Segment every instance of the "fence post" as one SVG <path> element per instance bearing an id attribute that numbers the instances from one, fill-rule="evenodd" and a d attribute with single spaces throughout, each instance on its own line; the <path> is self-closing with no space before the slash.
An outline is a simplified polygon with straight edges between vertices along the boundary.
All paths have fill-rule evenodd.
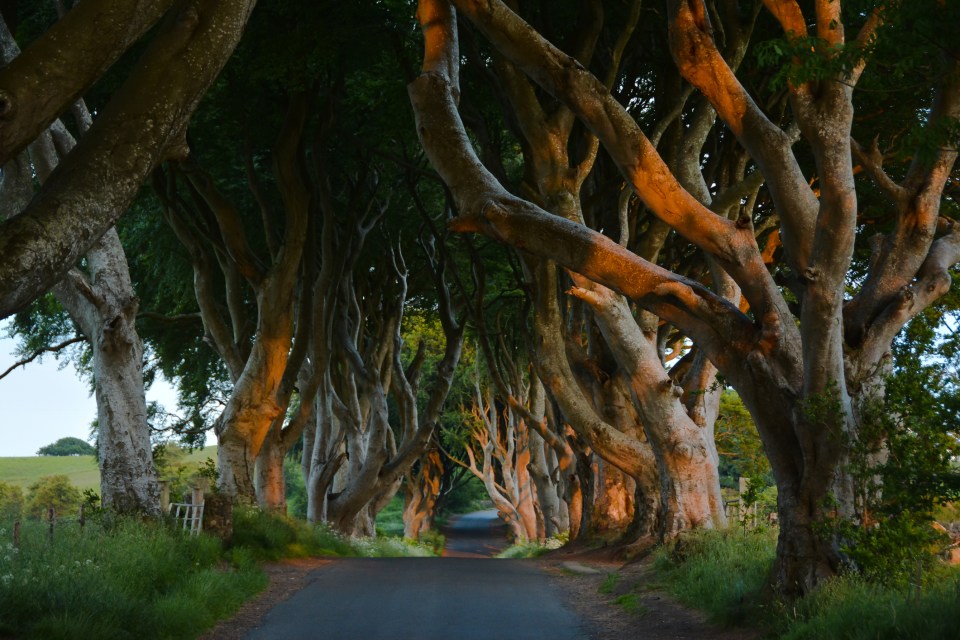
<path id="1" fill-rule="evenodd" d="M 159 481 L 160 491 L 160 505 L 162 514 L 167 514 L 170 509 L 170 483 L 166 480 Z"/>
<path id="2" fill-rule="evenodd" d="M 85 508 L 86 504 L 81 502 L 79 509 L 79 513 L 78 520 L 81 531 L 82 532 L 84 528 L 85 522 Z"/>
<path id="3" fill-rule="evenodd" d="M 20 520 L 16 520 L 13 526 L 13 542 L 14 548 L 19 549 L 20 545 L 20 532 L 21 524 Z"/>
<path id="4" fill-rule="evenodd" d="M 52 544 L 54 540 L 55 514 L 55 509 L 51 506 L 48 511 L 49 531 L 49 535 L 50 543 Z"/>

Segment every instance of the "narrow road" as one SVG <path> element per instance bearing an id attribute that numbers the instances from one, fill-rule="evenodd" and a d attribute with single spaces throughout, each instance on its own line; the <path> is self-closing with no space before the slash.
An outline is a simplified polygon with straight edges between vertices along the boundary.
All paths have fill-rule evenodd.
<path id="1" fill-rule="evenodd" d="M 314 638 L 328 640 L 580 640 L 586 637 L 580 630 L 580 620 L 562 605 L 561 595 L 539 568 L 521 560 L 484 559 L 503 545 L 504 532 L 494 512 L 481 512 L 461 517 L 446 529 L 452 546 L 445 558 L 340 559 L 311 572 L 307 586 L 268 612 L 261 625 L 246 636 L 248 640 L 302 640 Z"/>

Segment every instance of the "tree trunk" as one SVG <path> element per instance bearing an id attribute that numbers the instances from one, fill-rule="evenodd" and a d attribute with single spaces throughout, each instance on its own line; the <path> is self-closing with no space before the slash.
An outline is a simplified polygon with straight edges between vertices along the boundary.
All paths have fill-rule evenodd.
<path id="1" fill-rule="evenodd" d="M 278 420 L 271 429 L 256 459 L 255 466 L 255 491 L 259 506 L 265 510 L 282 514 L 286 514 L 286 503 L 284 469 L 284 459 L 287 451 L 282 445 L 280 437 L 280 431 L 282 427 L 282 420 Z"/>
<path id="2" fill-rule="evenodd" d="M 403 515 L 404 529 L 404 537 L 411 540 L 419 540 L 421 534 L 431 530 L 435 513 L 435 507 L 439 494 L 443 471 L 443 466 L 439 450 L 434 447 L 420 458 L 419 468 L 416 473 L 411 472 L 407 475 L 405 503 Z"/>
<path id="3" fill-rule="evenodd" d="M 53 289 L 54 295 L 71 316 L 90 345 L 93 357 L 93 374 L 98 413 L 98 462 L 101 474 L 101 500 L 103 506 L 119 513 L 155 517 L 160 516 L 160 490 L 153 462 L 142 369 L 143 363 L 143 346 L 135 326 L 138 304 L 130 277 L 127 261 L 117 231 L 111 227 L 86 254 L 86 273 L 74 268 Z M 30 155 L 38 178 L 44 183 L 60 162 L 51 131 L 55 128 L 60 132 L 63 153 L 67 153 L 76 143 L 58 120 L 52 128 L 31 144 Z M 5 176 L 4 191 L 13 186 Z M 3 193 L 8 197 L 18 195 L 14 193 Z"/>

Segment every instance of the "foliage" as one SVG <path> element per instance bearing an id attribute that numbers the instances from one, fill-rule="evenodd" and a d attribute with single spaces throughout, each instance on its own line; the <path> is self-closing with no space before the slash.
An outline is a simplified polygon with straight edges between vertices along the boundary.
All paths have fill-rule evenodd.
<path id="1" fill-rule="evenodd" d="M 743 477 L 750 478 L 752 483 L 772 485 L 773 481 L 770 465 L 763 450 L 763 446 L 754 423 L 739 397 L 733 390 L 725 390 L 721 396 L 719 414 L 715 424 L 715 438 L 720 460 L 719 466 L 721 485 L 727 488 L 738 488 L 738 478 Z"/>
<path id="2" fill-rule="evenodd" d="M 0 481 L 0 524 L 11 522 L 20 518 L 24 509 L 25 499 L 21 487 L 5 482 Z"/>
<path id="3" fill-rule="evenodd" d="M 84 440 L 74 437 L 66 437 L 58 440 L 54 443 L 40 448 L 36 453 L 40 456 L 92 456 L 97 454 L 96 449 Z"/>
<path id="4" fill-rule="evenodd" d="M 307 514 L 307 494 L 302 471 L 299 463 L 287 457 L 285 458 L 283 467 L 285 486 L 285 493 L 287 508 L 287 515 L 292 518 L 305 519 Z"/>
<path id="5" fill-rule="evenodd" d="M 894 374 L 887 380 L 886 402 L 866 407 L 858 445 L 852 449 L 849 469 L 858 487 L 860 522 L 836 522 L 851 565 L 869 579 L 880 583 L 906 585 L 920 581 L 923 573 L 933 567 L 944 540 L 931 525 L 938 507 L 960 497 L 960 475 L 954 463 L 960 453 L 960 421 L 956 351 L 937 329 L 939 319 L 929 317 L 916 319 L 893 345 Z"/>
<path id="6" fill-rule="evenodd" d="M 42 519 L 47 517 L 49 508 L 53 508 L 57 517 L 71 516 L 77 513 L 82 500 L 81 492 L 72 485 L 69 478 L 65 475 L 45 476 L 29 487 L 26 498 L 26 510 L 29 517 Z"/>
<path id="7" fill-rule="evenodd" d="M 265 576 L 248 559 L 235 563 L 230 571 L 223 571 L 220 541 L 205 535 L 191 537 L 165 527 L 133 521 L 121 521 L 108 528 L 91 521 L 82 532 L 75 526 L 59 526 L 55 541 L 51 546 L 41 523 L 24 523 L 19 551 L 7 544 L 6 555 L 0 555 L 0 635 L 12 635 L 20 638 L 69 639 L 104 638 L 192 638 L 239 607 L 245 599 L 265 586 Z"/>
<path id="8" fill-rule="evenodd" d="M 168 482 L 171 500 L 178 501 L 180 497 L 189 494 L 194 483 L 202 479 L 210 480 L 216 478 L 215 465 L 212 457 L 207 456 L 204 460 L 197 460 L 195 456 L 190 456 L 188 451 L 172 443 L 157 444 L 153 449 L 153 459 L 159 480 Z"/>
<path id="9" fill-rule="evenodd" d="M 404 528 L 403 516 L 404 508 L 404 499 L 402 495 L 396 494 L 391 500 L 376 516 L 376 530 L 378 536 L 402 536 Z"/>

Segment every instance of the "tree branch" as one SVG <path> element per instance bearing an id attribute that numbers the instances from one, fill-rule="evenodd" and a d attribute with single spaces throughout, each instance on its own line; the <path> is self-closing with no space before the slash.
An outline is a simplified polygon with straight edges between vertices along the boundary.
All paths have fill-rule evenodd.
<path id="1" fill-rule="evenodd" d="M 86 337 L 78 336 L 52 346 L 46 347 L 39 349 L 28 357 L 18 361 L 9 367 L 2 373 L 0 373 L 0 379 L 2 379 L 19 367 L 22 367 L 32 362 L 45 353 L 58 353 L 70 345 L 86 341 Z"/>

